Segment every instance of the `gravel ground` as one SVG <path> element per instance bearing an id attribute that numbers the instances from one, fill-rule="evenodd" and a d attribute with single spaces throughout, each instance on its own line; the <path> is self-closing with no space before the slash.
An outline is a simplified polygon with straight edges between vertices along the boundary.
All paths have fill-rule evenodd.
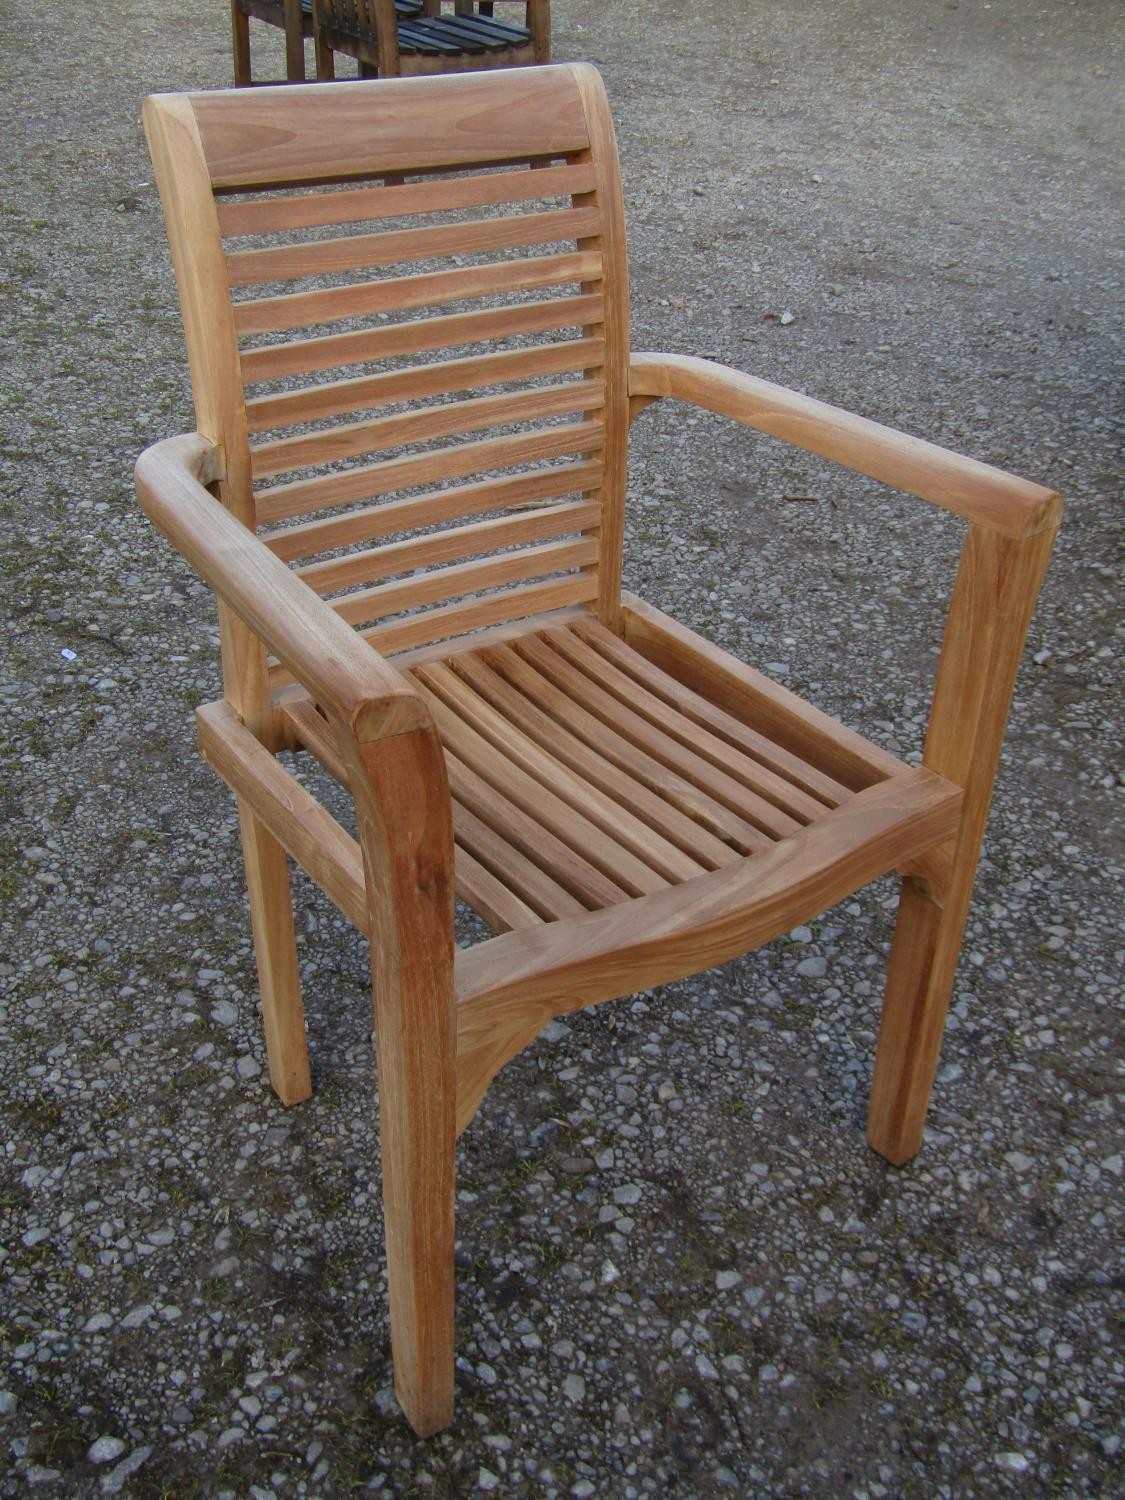
<path id="1" fill-rule="evenodd" d="M 233 804 L 194 752 L 191 707 L 219 691 L 211 602 L 135 510 L 129 472 L 137 450 L 192 423 L 172 277 L 138 117 L 144 92 L 226 84 L 230 65 L 225 1 L 118 0 L 110 10 L 41 0 L 27 49 L 5 52 L 3 239 L 4 587 L 0 1132 L 1 1495 L 190 1495 L 837 1496 L 1120 1495 L 1121 1157 L 1114 1113 L 1121 980 L 1118 661 L 1111 220 L 1120 191 L 1112 68 L 1121 12 L 1107 0 L 763 0 L 655 6 L 555 0 L 555 55 L 600 63 L 619 119 L 631 226 L 635 345 L 707 353 L 1059 486 L 1070 509 L 1028 648 L 923 1153 L 898 1172 L 864 1147 L 863 1117 L 895 891 L 889 883 L 727 969 L 558 1024 L 501 1075 L 459 1152 L 459 1398 L 454 1427 L 429 1443 L 414 1442 L 391 1398 L 365 955 L 360 940 L 306 882 L 296 889 L 317 1096 L 287 1113 L 267 1089 Z M 654 410 L 636 425 L 629 583 L 900 753 L 917 755 L 959 523 L 711 420 Z M 260 34 L 276 70 L 279 35 Z"/>

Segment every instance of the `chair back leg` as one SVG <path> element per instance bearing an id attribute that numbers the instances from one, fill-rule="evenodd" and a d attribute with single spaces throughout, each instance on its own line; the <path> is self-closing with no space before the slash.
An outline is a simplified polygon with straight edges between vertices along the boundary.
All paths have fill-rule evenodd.
<path id="1" fill-rule="evenodd" d="M 295 940 L 289 872 L 285 849 L 239 797 L 238 806 L 260 992 L 262 1014 L 271 1084 L 284 1105 L 294 1105 L 312 1096 L 312 1087 Z"/>

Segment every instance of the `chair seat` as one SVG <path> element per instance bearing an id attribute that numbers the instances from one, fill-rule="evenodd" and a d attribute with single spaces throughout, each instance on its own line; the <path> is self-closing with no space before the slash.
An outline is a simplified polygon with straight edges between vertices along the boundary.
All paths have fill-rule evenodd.
<path id="1" fill-rule="evenodd" d="M 415 665 L 410 672 L 428 700 L 446 755 L 453 814 L 457 895 L 499 932 L 546 924 L 614 906 L 732 866 L 792 838 L 851 800 L 857 792 L 753 725 L 683 684 L 590 616 Z M 305 698 L 283 704 L 296 738 L 342 780 L 344 774 L 327 725 Z M 912 769 L 871 746 L 872 757 L 910 777 Z"/>
<path id="2" fill-rule="evenodd" d="M 530 45 L 531 36 L 526 28 L 500 23 L 482 17 L 453 17 L 427 18 L 399 9 L 398 39 L 400 54 L 419 54 L 427 56 L 455 56 L 467 53 L 477 55 Z"/>

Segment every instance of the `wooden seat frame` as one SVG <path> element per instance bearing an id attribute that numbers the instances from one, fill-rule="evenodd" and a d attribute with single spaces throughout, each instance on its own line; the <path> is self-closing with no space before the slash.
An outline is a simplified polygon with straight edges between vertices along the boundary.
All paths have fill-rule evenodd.
<path id="1" fill-rule="evenodd" d="M 919 1147 L 1011 693 L 1029 620 L 1061 513 L 1057 495 L 1041 487 L 705 359 L 628 352 L 626 259 L 616 145 L 601 81 L 592 67 L 571 66 L 427 79 L 150 98 L 145 115 L 181 296 L 199 431 L 155 445 L 136 464 L 140 505 L 218 594 L 225 698 L 197 712 L 202 751 L 238 798 L 271 1082 L 286 1105 L 311 1095 L 287 863 L 288 852 L 370 939 L 392 1336 L 397 1397 L 419 1435 L 441 1429 L 453 1412 L 454 1146 L 498 1070 L 556 1016 L 700 971 L 770 941 L 894 868 L 904 875 L 871 1092 L 868 1141 L 891 1162 L 904 1163 Z M 629 421 L 657 400 L 685 401 L 772 435 L 961 515 L 969 525 L 947 620 L 922 766 L 909 767 L 620 588 Z M 308 749 L 351 791 L 358 832 L 353 838 L 276 756 Z M 459 952 L 454 941 L 454 888 L 499 934 Z M 423 228 L 325 237 L 319 228 L 396 216 L 418 208 Z M 325 288 L 254 297 L 241 290 L 320 274 Z M 279 247 L 241 248 L 250 234 L 296 236 L 306 224 L 320 237 Z M 364 374 L 291 389 L 297 375 L 351 364 Z M 406 270 L 340 285 L 340 271 L 396 263 Z M 520 217 L 503 205 L 561 196 L 563 208 Z M 324 427 L 326 417 L 390 404 L 392 414 Z M 276 331 L 328 324 L 330 333 L 264 344 Z M 499 214 L 447 222 L 437 214 L 499 203 Z M 571 241 L 575 248 L 520 258 L 511 248 Z M 574 326 L 576 340 L 536 342 L 536 331 Z M 436 530 L 435 525 L 494 509 L 495 518 Z M 405 537 L 368 550 L 340 550 L 379 536 Z M 293 571 L 286 563 L 318 551 L 324 559 Z M 410 269 L 453 254 L 451 270 Z M 464 251 L 500 258 L 467 266 Z M 486 351 L 443 357 L 457 343 Z M 250 441 L 288 423 L 289 436 Z M 401 364 L 429 348 L 438 360 Z"/>

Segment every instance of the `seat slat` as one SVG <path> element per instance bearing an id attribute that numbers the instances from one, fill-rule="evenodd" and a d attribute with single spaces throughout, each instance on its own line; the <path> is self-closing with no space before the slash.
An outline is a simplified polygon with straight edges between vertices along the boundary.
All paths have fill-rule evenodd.
<path id="1" fill-rule="evenodd" d="M 423 684 L 421 689 L 431 710 L 439 734 L 448 754 L 481 778 L 493 791 L 588 862 L 631 896 L 650 893 L 669 884 L 654 869 L 505 754 L 498 753 L 496 747 L 450 709 L 442 699 Z M 534 850 L 527 851 L 558 880 L 562 877 L 549 867 L 549 860 Z M 473 809 L 490 821 L 489 815 Z"/>
<path id="2" fill-rule="evenodd" d="M 597 525 L 601 513 L 599 504 L 590 500 L 553 505 L 436 532 L 335 559 L 310 564 L 295 571 L 322 595 L 359 583 L 371 584 L 400 573 L 524 543 L 584 531 Z"/>
<path id="3" fill-rule="evenodd" d="M 604 343 L 596 338 L 584 338 L 540 345 L 534 348 L 506 350 L 493 354 L 438 361 L 419 366 L 314 385 L 298 390 L 254 398 L 246 402 L 248 430 L 252 434 L 285 426 L 309 422 L 357 410 L 410 401 L 524 379 L 596 368 L 604 361 Z"/>
<path id="4" fill-rule="evenodd" d="M 453 805 L 454 830 L 459 841 L 453 855 L 456 893 L 498 931 L 513 930 L 540 923 L 544 918 L 523 901 L 511 884 L 480 864 L 469 850 L 482 848 L 493 857 L 497 869 L 502 872 L 527 864 L 534 877 L 529 884 L 533 888 L 544 887 L 538 906 L 552 919 L 581 913 L 587 908 L 556 886 L 552 900 L 543 901 L 548 879 L 516 850 L 485 828 L 486 839 L 474 832 L 477 821 L 466 809 Z M 284 702 L 282 710 L 297 739 L 341 785 L 347 786 L 347 773 L 331 727 L 307 698 Z"/>
<path id="5" fill-rule="evenodd" d="M 429 492 L 407 499 L 392 501 L 320 520 L 302 523 L 262 537 L 266 544 L 284 562 L 368 540 L 495 509 L 520 506 L 596 489 L 601 480 L 602 466 L 596 461 L 580 461 Z"/>
<path id="6" fill-rule="evenodd" d="M 527 636 L 516 642 L 516 649 L 562 689 L 655 758 L 674 769 L 772 838 L 781 838 L 797 831 L 802 825 L 734 777 L 678 742 L 588 677 L 563 654 L 539 636 Z"/>
<path id="7" fill-rule="evenodd" d="M 609 876 L 520 807 L 465 763 L 446 746 L 446 759 L 451 793 L 455 801 L 501 835 L 504 840 L 515 847 L 539 870 L 581 902 L 588 909 L 599 909 L 628 900 L 628 893 Z"/>
<path id="8" fill-rule="evenodd" d="M 252 472 L 255 479 L 329 463 L 409 444 L 550 417 L 597 411 L 604 403 L 604 384 L 598 380 L 579 380 L 560 384 L 430 405 L 417 410 L 335 426 L 309 434 L 290 436 L 251 447 Z"/>
<path id="9" fill-rule="evenodd" d="M 225 258 L 229 283 L 234 288 L 359 269 L 494 250 L 573 241 L 598 234 L 601 213 L 595 208 L 584 207 L 514 215 L 360 235 L 348 235 L 252 250 L 228 252 Z"/>
<path id="10" fill-rule="evenodd" d="M 848 788 L 685 686 L 596 622 L 582 622 L 575 630 L 580 636 L 650 692 L 663 699 L 688 718 L 694 720 L 805 790 L 827 806 L 837 806 L 852 795 Z"/>
<path id="11" fill-rule="evenodd" d="M 489 874 L 530 910 L 538 921 L 550 921 L 584 913 L 588 908 L 542 869 L 538 864 L 458 800 L 455 791 L 452 814 L 456 839 Z M 463 767 L 453 772 L 458 788 L 475 787 Z"/>
<path id="12" fill-rule="evenodd" d="M 245 300 L 232 305 L 235 329 L 239 335 L 276 332 L 351 318 L 572 283 L 582 284 L 599 280 L 602 269 L 600 252 L 577 251 L 436 271 L 324 289 Z"/>
<path id="13" fill-rule="evenodd" d="M 220 234 L 228 238 L 334 225 L 567 196 L 589 192 L 596 188 L 596 171 L 588 162 L 418 181 L 239 202 L 220 201 L 217 206 Z"/>
<path id="14" fill-rule="evenodd" d="M 678 882 L 705 873 L 705 867 L 694 860 L 630 810 L 575 773 L 564 762 L 527 735 L 472 690 L 448 665 L 436 664 L 416 669 L 414 676 L 445 703 L 460 720 L 494 746 L 497 753 L 520 768 L 653 868 L 667 882 Z"/>
<path id="15" fill-rule="evenodd" d="M 631 710 L 645 718 L 663 733 L 678 741 L 748 787 L 800 823 L 806 823 L 823 814 L 827 805 L 730 745 L 698 722 L 685 716 L 669 703 L 653 695 L 633 677 L 597 651 L 577 632 L 545 632 L 543 638 L 577 667 Z"/>
<path id="16" fill-rule="evenodd" d="M 598 787 L 649 825 L 660 831 L 706 869 L 718 868 L 741 857 L 738 852 L 635 777 L 629 775 L 525 697 L 470 649 L 448 658 L 450 668 L 472 686 L 477 694 L 497 708 L 507 721 L 545 747 L 593 785 Z"/>
<path id="17" fill-rule="evenodd" d="M 377 496 L 393 490 L 408 489 L 452 479 L 595 450 L 605 442 L 601 423 L 593 421 L 542 429 L 512 437 L 489 438 L 382 461 L 340 473 L 278 485 L 255 495 L 256 514 L 259 526 Z"/>
<path id="18" fill-rule="evenodd" d="M 411 356 L 421 352 L 558 329 L 599 325 L 604 320 L 604 298 L 596 293 L 579 295 L 416 319 L 387 326 L 285 342 L 241 351 L 240 360 L 243 381 L 249 384 L 387 358 Z"/>
<path id="19" fill-rule="evenodd" d="M 350 624 L 365 623 L 463 595 L 590 565 L 598 559 L 597 539 L 588 537 L 577 540 L 554 541 L 479 560 L 435 568 L 409 579 L 375 585 L 330 602 L 338 615 Z"/>
<path id="20" fill-rule="evenodd" d="M 454 849 L 454 883 L 456 894 L 498 932 L 515 931 L 542 924 L 543 919 L 501 881 L 474 858 L 459 842 Z"/>
<path id="21" fill-rule="evenodd" d="M 484 661 L 546 713 L 627 774 L 666 799 L 688 817 L 744 855 L 770 846 L 771 840 L 756 827 L 704 791 L 690 779 L 656 759 L 560 689 L 557 684 L 515 652 L 514 647 L 523 636 L 508 643 L 480 649 Z"/>

